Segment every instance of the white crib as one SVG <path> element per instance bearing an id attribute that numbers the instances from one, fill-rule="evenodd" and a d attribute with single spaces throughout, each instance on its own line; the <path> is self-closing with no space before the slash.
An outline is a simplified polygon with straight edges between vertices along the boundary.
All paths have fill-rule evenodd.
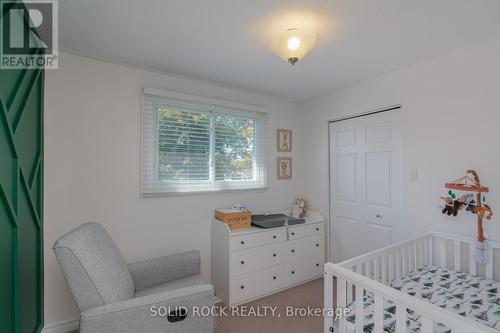
<path id="1" fill-rule="evenodd" d="M 473 275 L 479 275 L 493 280 L 493 249 L 500 248 L 500 243 L 490 242 L 487 254 L 489 264 L 479 265 L 474 261 L 472 253 L 476 244 L 474 239 L 440 233 L 434 233 L 406 241 L 362 255 L 338 264 L 329 263 L 325 264 L 324 297 L 325 309 L 332 309 L 334 305 L 334 276 L 336 280 L 336 308 L 344 308 L 355 301 L 355 332 L 363 332 L 363 296 L 365 291 L 371 291 L 374 296 L 374 333 L 383 333 L 384 300 L 392 300 L 396 305 L 396 332 L 401 333 L 406 332 L 406 308 L 422 314 L 419 319 L 422 333 L 429 333 L 433 332 L 435 322 L 443 324 L 451 328 L 452 332 L 468 333 L 483 332 L 500 332 L 495 329 L 486 326 L 433 304 L 390 287 L 388 283 L 397 279 L 423 265 L 432 265 L 451 268 L 457 271 L 467 272 Z M 324 332 L 334 332 L 335 317 L 325 315 L 324 324 Z M 341 317 L 338 322 L 334 333 L 347 333 L 347 324 L 346 317 Z"/>

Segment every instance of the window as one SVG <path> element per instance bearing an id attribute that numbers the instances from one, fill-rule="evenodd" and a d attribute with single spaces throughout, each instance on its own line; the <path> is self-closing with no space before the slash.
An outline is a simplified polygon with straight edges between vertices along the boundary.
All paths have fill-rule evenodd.
<path id="1" fill-rule="evenodd" d="M 265 188 L 267 171 L 266 155 L 267 139 L 267 114 L 253 107 L 239 105 L 145 88 L 143 96 L 143 133 L 142 156 L 142 191 L 144 195 L 151 195 L 167 193 L 192 192 Z"/>

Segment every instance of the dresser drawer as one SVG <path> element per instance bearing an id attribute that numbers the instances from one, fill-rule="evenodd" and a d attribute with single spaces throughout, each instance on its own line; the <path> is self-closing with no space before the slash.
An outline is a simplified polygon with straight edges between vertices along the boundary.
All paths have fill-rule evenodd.
<path id="1" fill-rule="evenodd" d="M 290 284 L 295 283 L 312 278 L 318 276 L 322 276 L 323 271 L 324 267 L 324 256 L 322 253 L 321 255 L 313 256 L 290 262 L 284 264 L 283 275 L 283 280 L 284 284 Z"/>
<path id="2" fill-rule="evenodd" d="M 288 239 L 291 240 L 300 238 L 307 237 L 324 234 L 324 223 L 315 223 L 317 224 L 303 225 L 292 227 L 291 226 L 288 230 Z"/>
<path id="3" fill-rule="evenodd" d="M 231 303 L 233 303 L 253 297 L 280 287 L 282 283 L 282 266 L 278 265 L 257 271 L 233 277 L 231 280 Z"/>
<path id="4" fill-rule="evenodd" d="M 278 243 L 284 241 L 286 237 L 286 232 L 283 228 L 278 230 L 272 230 L 260 232 L 246 234 L 234 236 L 231 237 L 231 248 L 233 251 L 255 247 L 268 244 Z"/>
<path id="5" fill-rule="evenodd" d="M 296 260 L 305 257 L 324 253 L 324 235 L 318 235 L 320 236 L 311 237 L 289 241 L 284 243 L 283 250 L 283 256 L 285 261 Z"/>
<path id="6" fill-rule="evenodd" d="M 281 251 L 282 244 L 272 244 L 243 250 L 233 251 L 231 255 L 231 275 L 235 275 L 255 271 L 266 267 L 278 265 L 281 263 L 282 256 Z"/>

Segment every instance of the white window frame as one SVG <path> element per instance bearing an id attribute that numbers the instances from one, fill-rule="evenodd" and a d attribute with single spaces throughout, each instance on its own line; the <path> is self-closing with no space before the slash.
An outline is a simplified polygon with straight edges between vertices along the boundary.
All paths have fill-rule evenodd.
<path id="1" fill-rule="evenodd" d="M 267 189 L 267 177 L 268 169 L 267 158 L 268 134 L 267 125 L 268 111 L 258 106 L 247 105 L 216 99 L 197 96 L 153 88 L 144 87 L 142 93 L 141 159 L 141 192 L 143 197 L 154 196 L 187 194 L 210 193 L 224 191 L 240 191 L 262 189 Z M 162 184 L 158 179 L 158 142 L 157 138 L 158 124 L 157 111 L 152 115 L 145 111 L 146 95 L 156 96 L 167 99 L 173 102 L 190 103 L 204 106 L 208 109 L 212 108 L 216 114 L 221 109 L 231 110 L 230 115 L 240 115 L 244 117 L 249 114 L 259 115 L 260 121 L 256 123 L 258 130 L 254 134 L 255 140 L 258 144 L 258 156 L 253 159 L 254 165 L 253 169 L 256 177 L 255 181 L 211 181 L 215 178 L 213 174 L 214 168 L 213 154 L 215 142 L 214 126 L 210 127 L 210 154 L 209 181 L 178 181 L 177 187 L 173 181 Z M 156 117 L 148 122 L 145 117 Z M 150 125 L 153 120 L 155 125 Z"/>

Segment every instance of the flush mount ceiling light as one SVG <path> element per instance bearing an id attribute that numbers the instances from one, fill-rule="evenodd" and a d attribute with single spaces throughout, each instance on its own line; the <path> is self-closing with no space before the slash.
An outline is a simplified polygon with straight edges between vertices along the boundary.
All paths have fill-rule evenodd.
<path id="1" fill-rule="evenodd" d="M 316 36 L 309 32 L 302 31 L 296 28 L 291 28 L 276 36 L 271 43 L 271 50 L 281 58 L 293 65 L 294 65 L 308 53 L 314 45 L 316 41 Z"/>

